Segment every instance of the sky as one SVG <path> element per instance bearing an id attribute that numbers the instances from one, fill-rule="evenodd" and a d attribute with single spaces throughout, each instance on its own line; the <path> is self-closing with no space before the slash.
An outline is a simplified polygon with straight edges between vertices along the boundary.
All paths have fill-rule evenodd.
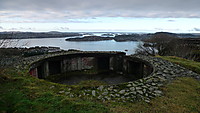
<path id="1" fill-rule="evenodd" d="M 73 32 L 127 32 L 158 32 L 162 31 L 166 32 L 185 33 L 200 33 L 200 0 L 0 0 L 0 31 L 24 31 L 43 32 L 50 31 Z"/>

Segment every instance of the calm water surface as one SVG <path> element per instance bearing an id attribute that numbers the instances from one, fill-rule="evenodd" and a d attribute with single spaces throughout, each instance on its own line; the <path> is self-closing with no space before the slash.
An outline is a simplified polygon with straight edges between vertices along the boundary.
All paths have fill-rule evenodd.
<path id="1" fill-rule="evenodd" d="M 140 42 L 131 41 L 123 42 L 117 42 L 113 40 L 106 41 L 102 41 L 86 42 L 77 42 L 65 41 L 66 38 L 44 38 L 40 39 L 21 39 L 17 41 L 17 43 L 16 45 L 14 41 L 13 44 L 10 45 L 10 47 L 26 47 L 43 46 L 47 46 L 60 47 L 60 48 L 65 50 L 72 49 L 76 49 L 86 51 L 122 51 L 127 53 L 125 54 L 133 54 L 135 51 L 137 47 Z M 70 38 L 72 37 L 67 37 Z M 126 50 L 128 51 L 125 51 Z"/>

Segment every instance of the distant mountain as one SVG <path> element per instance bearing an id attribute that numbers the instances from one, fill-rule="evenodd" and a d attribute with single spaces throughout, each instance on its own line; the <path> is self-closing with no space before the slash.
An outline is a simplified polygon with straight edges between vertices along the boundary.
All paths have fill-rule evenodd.
<path id="1" fill-rule="evenodd" d="M 110 40 L 114 40 L 118 42 L 129 41 L 139 41 L 147 39 L 152 37 L 153 36 L 161 34 L 164 35 L 168 35 L 173 37 L 182 38 L 200 38 L 200 35 L 188 34 L 178 34 L 166 32 L 157 32 L 157 33 L 141 34 L 134 33 L 130 34 L 123 34 L 117 35 L 113 37 L 107 36 L 106 38 L 105 35 L 101 36 L 88 36 L 73 38 L 66 39 L 66 41 L 95 41 Z"/>
<path id="2" fill-rule="evenodd" d="M 0 32 L 0 39 L 22 39 L 37 38 L 52 38 L 67 37 L 78 36 L 82 36 L 81 34 L 77 33 L 65 33 L 53 31 L 51 32 L 39 32 L 41 33 L 37 32 Z"/>
<path id="3" fill-rule="evenodd" d="M 173 37 L 182 38 L 200 38 L 200 34 L 196 34 L 184 33 L 177 33 L 163 32 L 157 32 L 153 35 L 163 34 L 168 35 Z"/>
<path id="4" fill-rule="evenodd" d="M 114 40 L 119 42 L 122 41 L 135 41 L 147 39 L 155 35 L 161 34 L 168 35 L 179 38 L 200 38 L 200 34 L 192 34 L 186 33 L 188 34 L 181 33 L 175 34 L 177 33 L 161 32 L 157 32 L 155 33 L 142 34 L 132 33 L 126 33 L 114 34 L 116 35 L 109 33 L 111 34 L 105 34 L 101 36 L 85 36 L 81 38 L 80 37 L 74 38 L 70 38 L 65 40 L 68 41 L 95 41 L 110 40 Z M 67 37 L 82 36 L 88 34 L 86 33 L 76 33 L 70 32 L 68 33 L 64 32 L 53 31 L 49 32 L 0 32 L 0 39 L 21 39 L 38 38 L 54 38 Z"/>
<path id="5" fill-rule="evenodd" d="M 108 40 L 112 40 L 112 37 L 108 37 L 94 36 L 85 36 L 82 38 L 79 37 L 75 38 L 71 38 L 65 40 L 67 41 L 99 41 Z"/>
<path id="6" fill-rule="evenodd" d="M 130 34 L 128 35 L 117 35 L 113 37 L 98 36 L 88 36 L 73 38 L 69 38 L 65 40 L 68 41 L 97 41 L 110 40 L 114 40 L 118 42 L 127 41 L 137 41 L 145 39 L 150 37 L 152 35 L 150 34 Z"/>

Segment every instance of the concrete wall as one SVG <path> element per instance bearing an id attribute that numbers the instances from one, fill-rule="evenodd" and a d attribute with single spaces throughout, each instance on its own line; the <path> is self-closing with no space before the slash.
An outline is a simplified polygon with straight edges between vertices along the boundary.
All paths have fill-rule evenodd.
<path id="1" fill-rule="evenodd" d="M 61 63 L 62 71 L 62 72 L 73 71 L 80 70 L 91 69 L 95 68 L 96 60 L 94 57 L 77 57 L 73 58 L 69 58 L 63 59 Z"/>
<path id="2" fill-rule="evenodd" d="M 50 75 L 54 75 L 56 74 L 63 73 L 71 71 L 91 70 L 95 70 L 97 71 L 101 70 L 108 71 L 114 71 L 121 72 L 122 74 L 123 68 L 123 59 L 124 55 L 120 55 L 116 54 L 112 55 L 113 54 L 83 54 L 79 55 L 73 55 L 59 56 L 46 59 L 45 59 L 34 64 L 31 69 L 32 70 L 36 70 L 38 71 L 33 73 L 35 74 L 33 75 L 37 75 L 38 78 L 44 78 Z M 32 73 L 34 72 L 30 71 L 30 73 Z"/>
<path id="3" fill-rule="evenodd" d="M 138 59 L 134 59 L 130 57 L 125 57 L 125 55 L 111 54 L 98 54 L 94 53 L 96 54 L 90 54 L 70 55 L 53 57 L 46 59 L 43 60 L 35 64 L 31 70 L 38 70 L 33 72 L 29 71 L 35 74 L 33 75 L 39 78 L 44 78 L 50 75 L 53 75 L 67 72 L 72 71 L 93 70 L 96 70 L 97 72 L 102 70 L 105 71 L 111 71 L 130 76 L 135 79 L 139 79 L 149 75 L 152 71 L 153 70 L 151 66 L 148 63 Z"/>
<path id="4" fill-rule="evenodd" d="M 147 62 L 140 59 L 130 57 L 126 57 L 125 59 L 124 57 L 123 70 L 124 74 L 125 74 L 131 77 L 136 80 L 147 76 L 151 74 L 153 70 L 153 67 Z"/>

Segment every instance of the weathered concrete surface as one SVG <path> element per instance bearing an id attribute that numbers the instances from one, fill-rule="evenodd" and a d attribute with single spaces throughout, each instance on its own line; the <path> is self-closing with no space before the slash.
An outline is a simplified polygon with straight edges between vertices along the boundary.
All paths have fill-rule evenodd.
<path id="1" fill-rule="evenodd" d="M 131 58 L 137 58 L 145 61 L 150 63 L 154 68 L 153 73 L 148 76 L 146 76 L 143 78 L 138 80 L 125 83 L 116 85 L 112 85 L 93 87 L 82 88 L 79 93 L 74 93 L 71 89 L 70 87 L 65 90 L 61 91 L 58 92 L 70 97 L 80 97 L 84 96 L 85 97 L 97 99 L 103 101 L 107 100 L 112 101 L 119 101 L 124 102 L 128 101 L 141 100 L 141 99 L 147 101 L 145 102 L 149 102 L 151 98 L 162 95 L 162 91 L 159 88 L 168 83 L 177 77 L 193 77 L 197 79 L 198 80 L 200 80 L 200 75 L 173 63 L 163 60 L 162 59 L 148 56 L 137 55 L 128 56 Z M 70 54 L 72 53 L 61 53 L 57 54 L 53 54 L 38 56 L 33 57 L 24 59 L 17 64 L 15 65 L 17 69 L 29 69 L 31 65 L 32 64 L 41 60 L 41 59 L 45 59 L 51 57 L 62 55 Z M 115 53 L 109 52 L 112 54 L 117 54 Z M 88 52 L 83 52 L 86 53 Z"/>
<path id="2" fill-rule="evenodd" d="M 64 59 L 62 63 L 63 67 L 63 70 L 70 71 L 81 70 L 86 69 L 90 69 L 94 68 L 94 64 L 95 66 L 94 62 L 95 58 L 93 57 L 82 57 L 82 58 L 80 57 L 78 58 L 70 58 Z"/>
<path id="3" fill-rule="evenodd" d="M 38 76 L 43 76 L 39 78 L 44 78 L 50 75 L 52 75 L 64 73 L 72 71 L 81 71 L 92 70 L 98 72 L 103 70 L 106 71 L 111 71 L 121 72 L 122 74 L 123 69 L 121 69 L 123 64 L 123 58 L 125 55 L 118 52 L 112 53 L 106 52 L 102 53 L 98 52 L 94 53 L 89 52 L 81 53 L 75 52 L 77 53 L 72 53 L 63 55 L 59 55 L 51 57 L 51 56 L 44 59 L 42 59 L 31 64 L 31 68 L 30 69 L 31 71 L 35 69 L 33 68 L 37 68 L 38 72 Z"/>

